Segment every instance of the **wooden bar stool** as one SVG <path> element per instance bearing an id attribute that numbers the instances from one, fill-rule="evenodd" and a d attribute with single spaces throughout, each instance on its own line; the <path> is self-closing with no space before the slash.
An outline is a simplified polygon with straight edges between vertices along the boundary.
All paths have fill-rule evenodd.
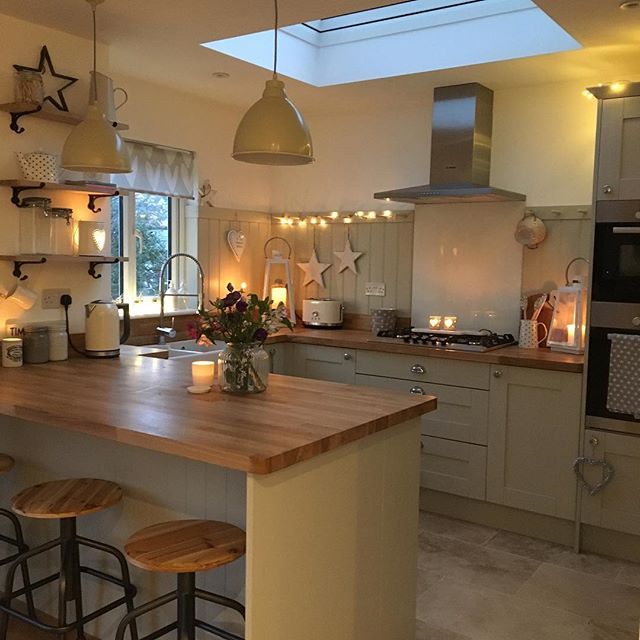
<path id="1" fill-rule="evenodd" d="M 0 507 L 0 517 L 9 521 L 13 530 L 13 536 L 8 536 L 0 533 L 0 540 L 16 549 L 16 553 L 0 559 L 0 566 L 3 566 L 13 561 L 20 555 L 30 550 L 29 547 L 25 544 L 21 526 L 17 517 L 10 511 Z M 26 561 L 20 565 L 23 581 L 23 588 L 18 595 L 25 595 L 28 613 L 32 615 L 35 611 L 31 589 L 28 567 Z M 13 458 L 5 454 L 0 454 L 0 475 L 4 475 L 13 469 L 15 462 Z"/>
<path id="2" fill-rule="evenodd" d="M 125 546 L 125 553 L 132 564 L 147 571 L 173 573 L 177 574 L 177 589 L 167 594 L 138 607 L 124 617 L 116 632 L 116 640 L 123 640 L 126 629 L 136 618 L 173 601 L 177 602 L 177 620 L 170 624 L 146 636 L 140 640 L 154 640 L 176 629 L 178 640 L 194 640 L 197 628 L 227 640 L 242 640 L 241 637 L 198 619 L 195 606 L 198 599 L 236 610 L 244 617 L 246 608 L 240 603 L 224 596 L 198 589 L 195 584 L 195 573 L 226 565 L 243 556 L 246 548 L 246 536 L 243 530 L 228 523 L 208 520 L 182 520 L 157 524 L 141 530 L 131 536 Z"/>
<path id="3" fill-rule="evenodd" d="M 122 489 L 115 483 L 98 479 L 82 478 L 54 481 L 36 485 L 26 489 L 14 496 L 12 506 L 14 512 L 27 517 L 39 519 L 58 519 L 60 524 L 60 535 L 55 539 L 17 556 L 8 567 L 3 597 L 0 601 L 0 640 L 6 640 L 9 616 L 17 618 L 44 631 L 60 634 L 75 631 L 78 640 L 84 640 L 84 625 L 118 607 L 126 605 L 128 611 L 133 611 L 133 601 L 136 591 L 131 583 L 127 563 L 122 553 L 114 547 L 78 535 L 76 529 L 76 518 L 98 512 L 117 504 L 122 498 Z M 16 570 L 31 558 L 56 548 L 60 549 L 60 570 L 52 575 L 31 583 L 31 591 L 58 580 L 58 617 L 56 626 L 40 621 L 35 612 L 25 614 L 11 606 L 12 600 L 21 595 L 21 591 L 13 591 Z M 88 614 L 83 613 L 81 575 L 86 574 L 121 587 L 124 592 L 123 596 Z M 80 546 L 101 551 L 115 557 L 120 565 L 121 577 L 116 577 L 90 567 L 82 565 L 80 561 Z M 72 623 L 67 621 L 67 609 L 70 602 L 75 604 L 75 618 Z M 132 628 L 132 639 L 138 640 L 135 624 Z"/>

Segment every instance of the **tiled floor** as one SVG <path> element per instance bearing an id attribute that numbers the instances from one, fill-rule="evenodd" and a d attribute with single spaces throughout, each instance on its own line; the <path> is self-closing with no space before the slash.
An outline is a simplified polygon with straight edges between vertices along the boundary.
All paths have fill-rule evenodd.
<path id="1" fill-rule="evenodd" d="M 640 615 L 640 565 L 589 554 L 577 555 L 565 547 L 506 532 L 427 513 L 421 513 L 417 619 L 417 640 L 637 640 Z"/>
<path id="2" fill-rule="evenodd" d="M 477 525 L 421 512 L 420 525 L 420 545 L 416 640 L 637 640 L 640 614 L 640 565 L 588 554 L 577 555 L 565 547 Z M 13 624 L 8 640 L 50 640 L 51 637 Z"/>

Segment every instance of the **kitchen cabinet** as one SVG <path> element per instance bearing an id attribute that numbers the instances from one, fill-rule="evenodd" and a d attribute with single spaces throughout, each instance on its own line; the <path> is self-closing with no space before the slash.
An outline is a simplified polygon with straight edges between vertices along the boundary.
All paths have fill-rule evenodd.
<path id="1" fill-rule="evenodd" d="M 640 535 L 640 437 L 632 435 L 586 430 L 585 435 L 584 455 L 604 460 L 614 467 L 614 474 L 609 484 L 593 497 L 585 491 L 582 492 L 582 522 L 607 529 Z M 602 480 L 602 468 L 585 465 L 583 473 L 586 480 L 593 486 Z M 598 443 L 592 447 L 591 439 Z"/>
<path id="2" fill-rule="evenodd" d="M 582 378 L 580 374 L 504 366 L 493 366 L 490 391 L 487 469 L 487 501 L 566 519 L 574 518 L 576 487 L 576 479 L 571 466 L 577 455 L 580 432 L 581 398 Z"/>
<path id="3" fill-rule="evenodd" d="M 605 100 L 601 104 L 601 117 L 600 122 L 596 196 L 596 200 L 620 200 L 640 198 L 640 155 L 637 151 L 640 147 L 640 96 Z"/>
<path id="4" fill-rule="evenodd" d="M 290 358 L 290 353 L 292 345 L 285 343 L 280 343 L 278 344 L 268 344 L 265 347 L 270 359 L 270 372 L 278 374 L 287 375 L 289 374 L 291 356 Z"/>
<path id="5" fill-rule="evenodd" d="M 294 344 L 291 358 L 290 375 L 327 381 L 355 384 L 355 373 L 356 351 L 351 349 L 303 344 Z"/>

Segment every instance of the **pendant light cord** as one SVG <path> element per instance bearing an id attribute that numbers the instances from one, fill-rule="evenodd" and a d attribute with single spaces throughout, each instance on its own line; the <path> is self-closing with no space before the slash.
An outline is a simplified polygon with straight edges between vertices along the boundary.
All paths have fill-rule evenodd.
<path id="1" fill-rule="evenodd" d="M 96 14 L 96 4 L 92 2 L 92 10 L 93 32 L 93 73 L 91 81 L 92 87 L 91 86 L 92 91 L 93 101 L 95 105 L 98 101 L 96 72 L 97 68 L 97 37 Z"/>
<path id="2" fill-rule="evenodd" d="M 274 54 L 273 75 L 273 79 L 277 79 L 277 70 L 278 48 L 278 33 L 279 19 L 278 4 L 278 0 L 274 0 L 275 14 L 274 42 Z"/>

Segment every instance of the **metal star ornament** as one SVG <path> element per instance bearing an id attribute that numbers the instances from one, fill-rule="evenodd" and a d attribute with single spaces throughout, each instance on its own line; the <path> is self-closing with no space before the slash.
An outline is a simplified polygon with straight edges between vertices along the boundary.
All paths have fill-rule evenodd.
<path id="1" fill-rule="evenodd" d="M 334 251 L 334 255 L 341 261 L 337 271 L 340 273 L 349 268 L 353 273 L 357 275 L 356 261 L 363 255 L 363 252 L 357 252 L 353 251 L 348 235 L 345 239 L 345 246 L 342 252 Z"/>
<path id="2" fill-rule="evenodd" d="M 67 81 L 65 84 L 56 90 L 59 102 L 53 97 L 47 94 L 44 98 L 44 102 L 48 101 L 61 111 L 69 111 L 63 92 L 67 88 L 76 83 L 78 79 L 70 76 L 56 73 L 46 45 L 41 48 L 39 64 L 37 68 L 33 68 L 21 65 L 13 65 L 17 71 L 31 71 L 38 72 L 43 75 L 43 82 L 44 77 L 47 73 L 53 78 L 58 78 Z"/>
<path id="3" fill-rule="evenodd" d="M 305 278 L 302 286 L 306 286 L 314 282 L 325 288 L 323 273 L 332 265 L 329 263 L 320 263 L 318 260 L 316 251 L 314 247 L 313 253 L 311 255 L 309 262 L 305 263 L 297 263 L 297 266 L 301 268 L 305 273 Z"/>

